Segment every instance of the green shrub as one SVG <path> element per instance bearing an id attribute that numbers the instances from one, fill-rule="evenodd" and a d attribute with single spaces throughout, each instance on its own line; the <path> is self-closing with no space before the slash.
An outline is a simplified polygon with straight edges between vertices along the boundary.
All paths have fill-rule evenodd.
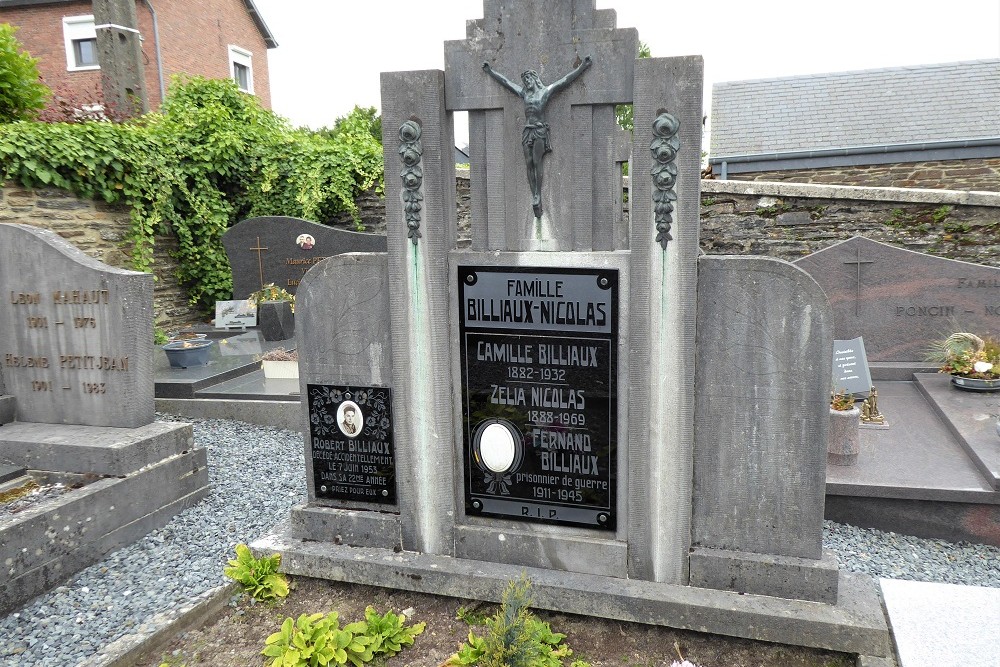
<path id="1" fill-rule="evenodd" d="M 24 51 L 15 36 L 17 28 L 7 23 L 0 23 L 0 123 L 31 119 L 44 107 L 48 94 L 48 88 L 40 82 L 37 67 L 37 60 Z"/>
<path id="2" fill-rule="evenodd" d="M 279 631 L 267 637 L 262 654 L 270 659 L 269 667 L 311 667 L 352 664 L 356 667 L 367 663 L 377 656 L 390 657 L 398 653 L 405 646 L 413 643 L 413 639 L 423 631 L 425 624 L 419 623 L 409 627 L 405 627 L 405 617 L 389 611 L 383 616 L 370 607 L 366 609 L 366 619 L 340 627 L 338 612 L 299 615 L 298 619 L 286 618 Z"/>
<path id="3" fill-rule="evenodd" d="M 235 549 L 237 558 L 228 562 L 228 566 L 224 570 L 224 575 L 242 585 L 245 592 L 260 601 L 274 600 L 287 596 L 289 591 L 287 579 L 284 575 L 278 572 L 281 560 L 280 554 L 275 554 L 269 557 L 255 558 L 249 548 L 244 544 L 238 544 Z"/>
<path id="4" fill-rule="evenodd" d="M 13 180 L 26 187 L 51 186 L 71 190 L 79 196 L 129 206 L 131 214 L 129 242 L 133 269 L 151 271 L 155 233 L 172 233 L 177 239 L 178 279 L 192 303 L 209 313 L 215 301 L 232 297 L 232 275 L 220 238 L 227 228 L 246 217 L 280 215 L 324 221 L 346 211 L 360 228 L 360 216 L 355 200 L 365 190 L 383 191 L 381 144 L 369 132 L 363 118 L 345 120 L 343 131 L 330 138 L 305 130 L 292 130 L 286 121 L 260 106 L 256 98 L 241 92 L 233 81 L 175 77 L 161 111 L 121 124 L 94 121 L 79 123 L 19 123 L 0 125 L 0 181 Z"/>
<path id="5" fill-rule="evenodd" d="M 520 580 L 510 582 L 503 594 L 501 606 L 498 612 L 485 622 L 485 631 L 482 637 L 470 631 L 468 641 L 460 646 L 458 652 L 452 656 L 446 664 L 452 666 L 491 667 L 564 667 L 563 659 L 572 656 L 573 651 L 561 642 L 566 635 L 553 632 L 548 623 L 540 620 L 530 612 L 530 581 L 523 575 Z M 569 667 L 589 667 L 585 661 L 575 660 Z"/>

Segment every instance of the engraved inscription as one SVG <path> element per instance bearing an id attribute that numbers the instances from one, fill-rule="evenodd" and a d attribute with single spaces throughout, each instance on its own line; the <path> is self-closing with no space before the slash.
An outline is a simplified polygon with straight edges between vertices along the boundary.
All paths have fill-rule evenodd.
<path id="1" fill-rule="evenodd" d="M 944 305 L 932 305 L 930 306 L 895 306 L 895 315 L 898 317 L 955 317 L 955 307 Z"/>

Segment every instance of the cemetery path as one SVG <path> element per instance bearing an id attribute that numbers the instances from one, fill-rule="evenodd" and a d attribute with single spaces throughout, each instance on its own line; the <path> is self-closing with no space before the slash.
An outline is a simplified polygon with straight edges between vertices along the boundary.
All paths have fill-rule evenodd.
<path id="1" fill-rule="evenodd" d="M 170 667 L 244 667 L 264 664 L 261 652 L 266 637 L 279 629 L 283 619 L 305 613 L 338 611 L 342 624 L 363 618 L 365 606 L 374 605 L 379 612 L 407 610 L 409 622 L 426 622 L 426 628 L 413 645 L 388 661 L 372 663 L 386 667 L 440 667 L 467 637 L 471 626 L 456 617 L 461 607 L 465 618 L 486 618 L 497 610 L 495 605 L 440 596 L 296 577 L 289 597 L 278 605 L 251 604 L 244 597 L 201 627 L 182 632 L 160 650 L 140 658 L 135 665 L 158 667 L 165 663 Z M 601 619 L 539 611 L 538 616 L 550 623 L 554 631 L 567 634 L 566 642 L 574 651 L 573 659 L 584 659 L 593 667 L 662 667 L 679 659 L 674 647 L 675 641 L 684 658 L 702 667 L 847 667 L 855 663 L 851 655 Z"/>

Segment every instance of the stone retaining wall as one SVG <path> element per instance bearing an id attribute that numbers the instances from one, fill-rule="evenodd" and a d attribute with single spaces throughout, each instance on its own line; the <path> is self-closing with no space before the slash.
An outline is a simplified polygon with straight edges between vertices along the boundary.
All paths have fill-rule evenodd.
<path id="1" fill-rule="evenodd" d="M 111 266 L 132 269 L 126 240 L 130 224 L 130 217 L 127 208 L 98 201 L 79 199 L 69 191 L 53 188 L 28 189 L 9 183 L 0 188 L 0 223 L 18 223 L 49 229 L 70 241 L 83 252 Z M 155 325 L 169 331 L 199 320 L 197 311 L 188 304 L 186 293 L 176 282 L 177 261 L 170 254 L 178 247 L 175 237 L 158 235 L 155 240 L 154 273 L 157 278 L 154 289 Z"/>
<path id="2" fill-rule="evenodd" d="M 1000 191 L 1000 158 L 977 158 L 973 159 L 833 167 L 810 169 L 738 173 L 729 173 L 730 180 L 851 185 L 882 187 L 996 191 Z"/>
<path id="3" fill-rule="evenodd" d="M 702 182 L 701 228 L 700 244 L 705 253 L 766 255 L 791 261 L 832 244 L 856 235 L 926 253 L 1000 267 L 1000 192 L 929 190 L 707 180 Z"/>
<path id="4" fill-rule="evenodd" d="M 980 192 L 706 180 L 702 181 L 701 248 L 708 254 L 762 254 L 790 261 L 856 235 L 936 255 L 1000 267 L 1000 192 Z M 113 266 L 129 268 L 127 248 L 122 246 L 130 224 L 127 209 L 98 202 L 80 200 L 67 191 L 49 188 L 31 190 L 10 184 L 0 189 L 0 222 L 16 222 L 52 229 L 90 255 Z M 157 325 L 169 331 L 200 319 L 174 278 L 178 263 L 169 255 L 176 247 L 176 238 L 157 236 L 155 255 L 155 307 Z M 469 180 L 467 170 L 456 179 L 460 248 L 469 245 Z M 366 231 L 385 232 L 384 201 L 369 193 L 358 200 Z M 330 224 L 353 230 L 353 221 L 345 215 Z"/>

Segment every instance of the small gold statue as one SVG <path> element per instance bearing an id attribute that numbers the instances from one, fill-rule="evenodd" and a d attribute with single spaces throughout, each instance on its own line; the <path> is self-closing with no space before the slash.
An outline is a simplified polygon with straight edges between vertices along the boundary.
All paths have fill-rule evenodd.
<path id="1" fill-rule="evenodd" d="M 868 397 L 863 401 L 861 411 L 861 423 L 884 425 L 886 424 L 885 416 L 880 412 L 877 403 L 877 392 L 874 386 L 872 386 Z"/>

